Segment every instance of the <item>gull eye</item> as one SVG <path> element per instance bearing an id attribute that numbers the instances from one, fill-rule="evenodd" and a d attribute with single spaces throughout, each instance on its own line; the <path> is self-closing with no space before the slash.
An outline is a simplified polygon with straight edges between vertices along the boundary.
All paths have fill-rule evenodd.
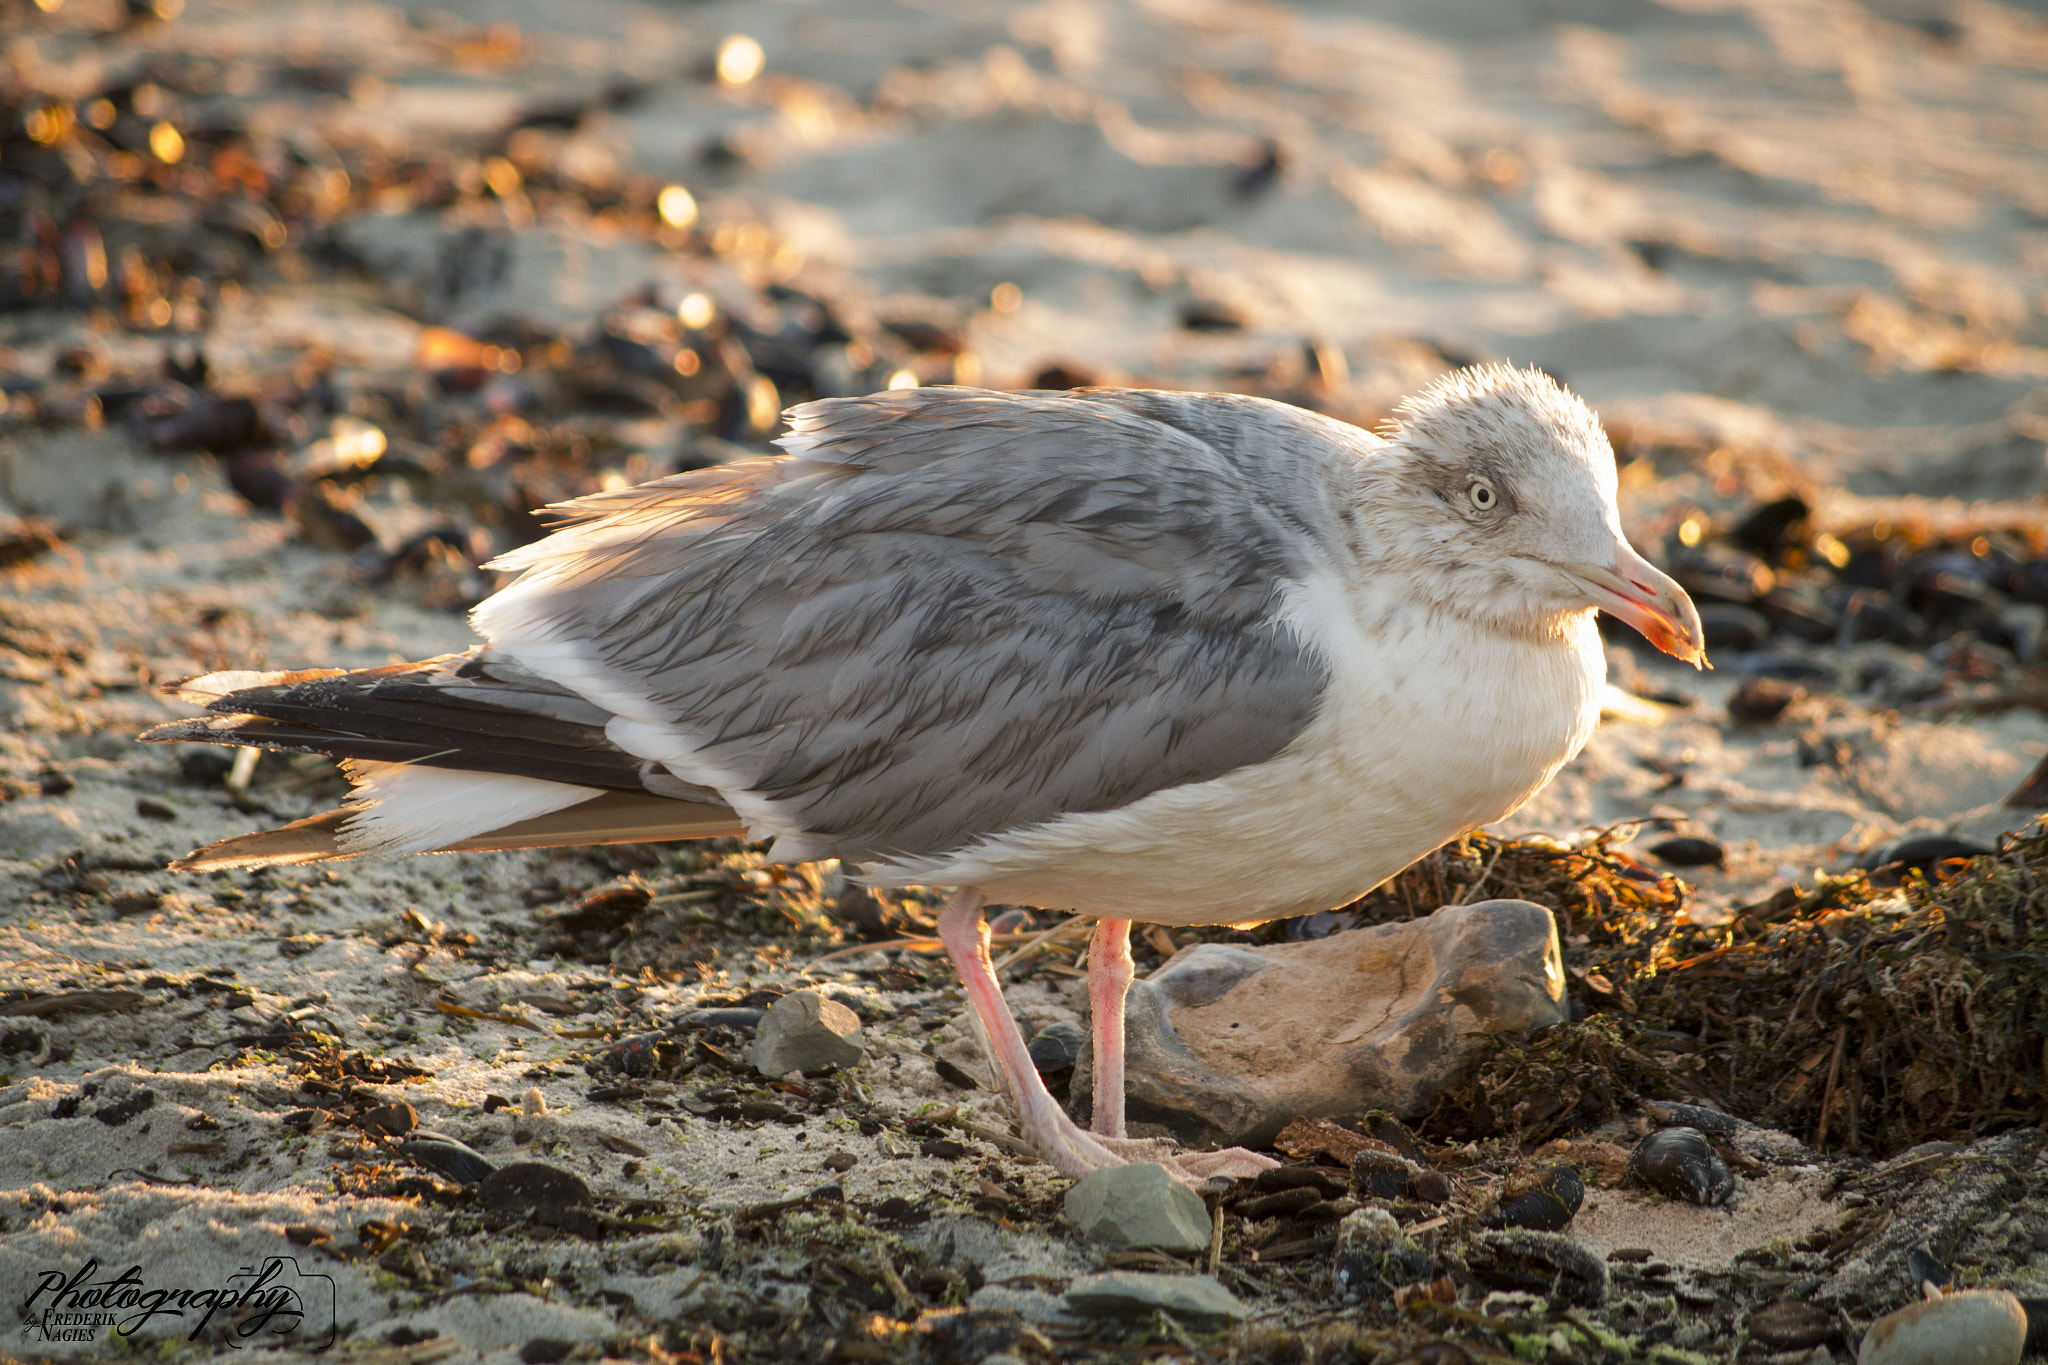
<path id="1" fill-rule="evenodd" d="M 1468 500 L 1474 509 L 1481 512 L 1491 512 L 1498 507 L 1500 500 L 1498 492 L 1491 483 L 1484 479 L 1474 479 L 1468 490 Z"/>

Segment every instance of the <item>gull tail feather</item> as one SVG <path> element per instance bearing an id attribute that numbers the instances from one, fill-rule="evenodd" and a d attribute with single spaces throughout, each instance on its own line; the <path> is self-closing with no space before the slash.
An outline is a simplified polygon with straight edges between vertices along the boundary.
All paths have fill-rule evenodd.
<path id="1" fill-rule="evenodd" d="M 738 816 L 720 805 L 610 791 L 570 807 L 448 843 L 427 852 L 470 852 L 745 836 Z M 176 871 L 216 871 L 339 860 L 362 855 L 342 846 L 343 828 L 357 812 L 344 806 L 273 830 L 261 831 L 213 843 L 171 864 Z"/>
<path id="2" fill-rule="evenodd" d="M 462 851 L 743 836 L 742 822 L 717 792 L 678 780 L 661 767 L 620 749 L 606 735 L 611 713 L 491 650 L 478 651 L 357 672 L 218 673 L 172 685 L 173 696 L 207 707 L 208 716 L 158 726 L 142 737 L 153 742 L 205 742 L 324 754 L 339 758 L 354 788 L 346 806 L 284 827 L 211 844 L 172 865 L 183 871 L 324 861 L 375 853 Z"/>

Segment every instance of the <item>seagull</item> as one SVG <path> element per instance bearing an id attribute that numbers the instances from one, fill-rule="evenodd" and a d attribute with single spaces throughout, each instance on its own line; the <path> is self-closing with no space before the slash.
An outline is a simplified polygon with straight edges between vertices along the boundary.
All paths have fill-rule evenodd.
<path id="1" fill-rule="evenodd" d="M 1157 1159 L 1189 1182 L 1272 1165 L 1243 1149 L 1191 1154 L 1125 1133 L 1123 1059 L 1130 923 L 1237 924 L 1309 914 L 1353 901 L 1436 847 L 1519 809 L 1586 743 L 1598 720 L 1606 664 L 1595 615 L 1608 611 L 1674 658 L 1704 664 L 1701 622 L 1685 591 L 1631 548 L 1618 519 L 1615 457 L 1592 409 L 1540 371 L 1489 365 L 1453 372 L 1401 406 L 1383 435 L 1278 402 L 1239 395 L 1092 388 L 1050 393 L 932 386 L 793 407 L 779 455 L 754 457 L 560 504 L 562 526 L 490 565 L 518 576 L 471 614 L 482 644 L 462 653 L 361 671 L 217 672 L 170 686 L 207 713 L 142 736 L 337 756 L 353 786 L 341 809 L 202 848 L 172 866 L 199 871 L 391 854 L 739 836 L 765 840 L 779 862 L 837 858 L 870 887 L 954 887 L 937 920 L 987 1053 L 1028 1142 L 1065 1175 Z M 994 902 L 1097 915 L 1088 953 L 1095 1090 L 1089 1129 L 1072 1120 L 1043 1086 L 992 967 L 983 906 Z"/>

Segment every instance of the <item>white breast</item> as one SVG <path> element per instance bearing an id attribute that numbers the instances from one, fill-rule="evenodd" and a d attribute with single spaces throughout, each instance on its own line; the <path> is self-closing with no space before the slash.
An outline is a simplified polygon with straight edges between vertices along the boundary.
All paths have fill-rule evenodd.
<path id="1" fill-rule="evenodd" d="M 1229 923 L 1311 913 L 1353 900 L 1441 843 L 1515 811 L 1585 744 L 1596 722 L 1605 660 L 1590 610 L 1548 641 L 1504 637 L 1330 576 L 1299 585 L 1286 610 L 1298 633 L 1331 663 L 1331 687 L 1317 717 L 1292 745 L 1271 760 L 1213 780 L 1159 791 L 1121 810 L 1070 815 L 983 841 L 957 853 L 881 870 L 882 884 L 922 882 L 980 887 L 995 902 L 1073 909 L 1163 923 Z"/>

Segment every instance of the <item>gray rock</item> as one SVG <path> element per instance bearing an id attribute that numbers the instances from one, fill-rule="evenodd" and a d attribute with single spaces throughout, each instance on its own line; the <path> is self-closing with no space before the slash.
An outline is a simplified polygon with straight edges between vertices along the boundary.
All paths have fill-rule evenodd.
<path id="1" fill-rule="evenodd" d="M 1160 1310 L 1189 1323 L 1216 1324 L 1243 1320 L 1249 1316 L 1247 1307 L 1215 1278 L 1205 1275 L 1181 1275 L 1147 1272 L 1116 1271 L 1089 1276 L 1074 1281 L 1067 1290 L 1066 1301 L 1075 1312 L 1090 1316 L 1147 1315 Z"/>
<path id="2" fill-rule="evenodd" d="M 1149 1247 L 1172 1253 L 1194 1253 L 1208 1249 L 1213 1221 L 1202 1198 L 1158 1163 L 1134 1163 L 1091 1172 L 1067 1191 L 1064 1203 L 1066 1215 L 1087 1237 L 1114 1248 Z"/>
<path id="3" fill-rule="evenodd" d="M 1486 1034 L 1526 1032 L 1564 1020 L 1563 974 L 1555 924 L 1547 909 L 1523 900 L 1497 900 L 1439 910 L 1424 919 L 1349 930 L 1322 939 L 1256 948 L 1205 943 L 1185 951 L 1130 990 L 1127 1006 L 1127 1103 L 1130 1119 L 1195 1146 L 1265 1145 L 1295 1116 L 1347 1118 L 1375 1108 L 1418 1117 L 1486 1046 Z M 1082 1110 L 1093 1076 L 1076 1083 Z"/>
<path id="4" fill-rule="evenodd" d="M 1864 1337 L 1857 1356 L 1858 1365 L 2018 1365 L 2027 1334 L 2026 1313 L 2012 1294 L 1996 1290 L 1977 1290 L 1949 1294 L 1910 1305 L 1878 1320 Z"/>
<path id="5" fill-rule="evenodd" d="M 809 1073 L 833 1066 L 850 1066 L 859 1062 L 865 1052 L 860 1023 L 852 1010 L 812 989 L 783 995 L 762 1018 L 747 1060 L 766 1076 L 781 1076 L 793 1071 Z"/>

